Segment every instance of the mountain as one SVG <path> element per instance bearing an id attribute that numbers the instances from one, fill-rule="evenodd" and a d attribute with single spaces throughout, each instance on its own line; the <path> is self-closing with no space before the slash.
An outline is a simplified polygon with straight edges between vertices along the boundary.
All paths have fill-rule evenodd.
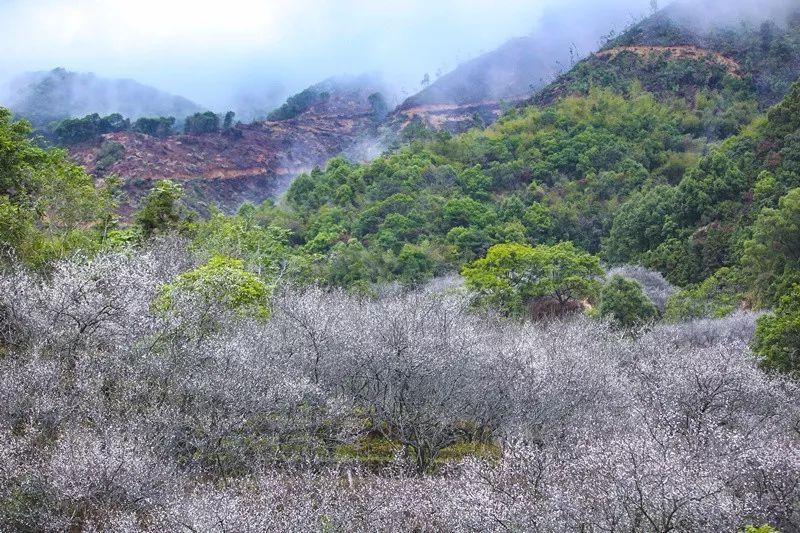
<path id="1" fill-rule="evenodd" d="M 555 73 L 555 59 L 550 49 L 543 49 L 541 41 L 533 37 L 524 37 L 511 40 L 499 48 L 463 64 L 437 80 L 417 94 L 407 99 L 399 108 L 405 108 L 423 105 L 448 104 L 461 105 L 484 101 L 498 101 L 502 99 L 516 99 L 531 93 L 534 87 L 544 85 Z"/>
<path id="2" fill-rule="evenodd" d="M 112 133 L 71 149 L 75 158 L 98 177 L 113 173 L 122 177 L 133 205 L 156 179 L 175 178 L 187 184 L 193 206 L 218 203 L 231 210 L 245 200 L 259 202 L 284 190 L 294 177 L 340 154 L 375 157 L 384 147 L 375 140 L 388 132 L 388 138 L 412 125 L 457 132 L 494 122 L 506 106 L 547 108 L 571 96 L 588 96 L 593 89 L 604 88 L 629 97 L 641 87 L 663 102 L 679 99 L 691 110 L 681 127 L 697 146 L 730 136 L 787 93 L 791 82 L 800 74 L 800 26 L 789 10 L 770 20 L 765 12 L 743 24 L 734 16 L 717 26 L 698 26 L 682 6 L 672 6 L 636 24 L 548 84 L 560 67 L 571 62 L 576 53 L 563 36 L 549 40 L 543 37 L 517 39 L 454 70 L 390 111 L 386 88 L 370 77 L 325 80 L 291 97 L 264 121 L 236 126 L 235 132 L 156 138 L 129 132 Z M 589 248 L 594 250 L 609 226 L 611 213 L 604 213 Z M 672 176 L 683 170 L 681 165 L 658 171 Z M 694 158 L 694 150 L 680 150 L 681 157 Z M 710 10 L 708 1 L 693 8 Z"/>
<path id="3" fill-rule="evenodd" d="M 455 70 L 441 77 L 416 94 L 405 100 L 393 114 L 403 126 L 416 119 L 433 128 L 454 131 L 462 131 L 478 124 L 488 124 L 494 121 L 501 112 L 502 105 L 519 102 L 541 88 L 554 78 L 562 61 L 567 62 L 570 56 L 564 52 L 574 53 L 568 43 L 562 43 L 560 39 L 553 40 L 530 36 L 511 40 L 497 49 L 458 66 Z"/>
<path id="4" fill-rule="evenodd" d="M 746 3 L 731 6 L 714 0 L 696 3 L 677 2 L 630 28 L 620 36 L 609 41 L 598 53 L 592 54 L 535 96 L 533 103 L 545 105 L 568 94 L 586 94 L 591 87 L 602 86 L 625 91 L 632 81 L 640 82 L 646 90 L 666 96 L 679 95 L 693 101 L 696 94 L 704 90 L 731 95 L 736 92 L 754 98 L 762 110 L 780 101 L 800 74 L 800 11 L 796 4 L 787 0 L 767 2 L 759 10 Z"/>
<path id="5" fill-rule="evenodd" d="M 638 23 L 487 127 L 459 135 L 426 135 L 363 166 L 336 159 L 327 170 L 297 177 L 285 196 L 298 222 L 293 240 L 330 255 L 331 284 L 400 279 L 419 280 L 460 269 L 499 243 L 550 244 L 569 241 L 611 263 L 641 264 L 658 271 L 685 290 L 673 316 L 711 316 L 744 307 L 772 306 L 800 277 L 795 219 L 800 192 L 784 197 L 800 185 L 800 133 L 797 122 L 800 85 L 789 85 L 800 76 L 800 5 L 772 19 L 768 9 L 749 19 L 711 15 L 704 18 L 720 24 L 703 26 L 685 23 L 684 8 L 671 7 Z M 757 222 L 764 217 L 789 217 L 784 225 Z M 788 234 L 769 242 L 764 236 L 783 227 Z M 714 13 L 703 1 L 691 6 L 697 12 Z"/>
<path id="6" fill-rule="evenodd" d="M 173 95 L 128 79 L 105 79 L 90 73 L 74 73 L 59 67 L 51 71 L 26 73 L 13 80 L 8 88 L 6 105 L 17 115 L 26 118 L 38 127 L 46 127 L 53 122 L 96 113 L 103 115 L 118 113 L 128 118 L 160 116 L 173 116 L 179 119 L 202 110 L 199 105 L 185 98 Z"/>
<path id="7" fill-rule="evenodd" d="M 360 141 L 376 136 L 376 128 L 388 111 L 380 83 L 368 76 L 363 77 L 330 79 L 315 85 L 289 98 L 286 104 L 273 112 L 268 120 L 236 125 L 230 129 L 209 133 L 159 137 L 128 131 L 105 134 L 90 141 L 70 148 L 73 158 L 98 178 L 112 174 L 122 177 L 129 201 L 125 208 L 130 209 L 157 180 L 174 179 L 184 184 L 189 196 L 187 200 L 192 206 L 203 210 L 209 205 L 218 205 L 233 210 L 246 200 L 259 203 L 282 192 L 296 175 L 323 164 L 332 157 L 358 146 Z"/>

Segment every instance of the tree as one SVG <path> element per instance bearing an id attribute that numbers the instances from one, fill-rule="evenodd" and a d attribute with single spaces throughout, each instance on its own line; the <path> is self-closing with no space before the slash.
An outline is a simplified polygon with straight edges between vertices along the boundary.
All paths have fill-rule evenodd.
<path id="1" fill-rule="evenodd" d="M 613 275 L 602 289 L 599 311 L 601 316 L 611 319 L 617 326 L 625 328 L 633 328 L 652 321 L 658 316 L 658 311 L 655 306 L 644 293 L 640 284 L 635 281 L 626 279 L 620 275 Z"/>
<path id="2" fill-rule="evenodd" d="M 498 307 L 508 313 L 517 315 L 522 314 L 525 306 L 538 299 L 555 300 L 562 311 L 566 310 L 568 304 L 580 299 L 592 299 L 597 295 L 600 284 L 597 278 L 603 273 L 597 257 L 578 249 L 570 242 L 563 242 L 552 246 L 542 245 L 534 247 L 520 244 L 500 244 L 491 247 L 486 256 L 464 267 L 462 272 L 469 287 L 476 291 L 480 302 Z"/>
<path id="3" fill-rule="evenodd" d="M 183 186 L 170 180 L 163 180 L 158 182 L 145 199 L 141 208 L 136 214 L 135 218 L 137 225 L 141 228 L 145 238 L 149 238 L 154 235 L 176 230 L 185 215 L 185 211 L 180 201 L 183 196 Z"/>
<path id="4" fill-rule="evenodd" d="M 398 267 L 400 280 L 409 285 L 417 285 L 431 278 L 435 267 L 434 263 L 422 248 L 409 244 L 404 244 L 398 256 Z"/>
<path id="5" fill-rule="evenodd" d="M 165 286 L 161 298 L 160 305 L 169 308 L 181 292 L 197 299 L 203 307 L 210 308 L 218 305 L 242 316 L 251 316 L 266 317 L 268 313 L 266 305 L 266 299 L 269 293 L 268 286 L 254 274 L 246 270 L 243 261 L 220 255 L 213 257 L 205 264 L 193 270 L 181 274 L 174 283 Z M 202 316 L 209 316 L 206 311 Z"/>
<path id="6" fill-rule="evenodd" d="M 32 141 L 30 124 L 23 121 L 13 121 L 9 111 L 0 107 L 0 245 L 3 255 L 0 262 L 8 258 L 9 251 L 30 266 L 42 266 L 52 259 L 79 249 L 90 254 L 100 245 L 102 221 L 111 217 L 109 206 L 101 190 L 95 187 L 91 177 L 80 167 L 70 161 L 65 151 L 41 148 Z"/>
<path id="7" fill-rule="evenodd" d="M 185 119 L 184 132 L 187 134 L 194 134 L 194 135 L 219 132 L 220 126 L 219 116 L 210 111 L 202 113 L 197 113 L 188 117 Z"/>
<path id="8" fill-rule="evenodd" d="M 791 190 L 781 198 L 777 209 L 765 208 L 759 215 L 753 227 L 752 238 L 745 243 L 745 251 L 742 261 L 759 303 L 767 306 L 778 303 L 783 292 L 790 288 L 792 283 L 797 281 L 800 268 L 800 187 Z"/>
<path id="9" fill-rule="evenodd" d="M 88 141 L 107 133 L 111 133 L 123 131 L 130 129 L 130 121 L 117 113 L 102 117 L 98 114 L 94 113 L 81 118 L 74 118 L 63 120 L 57 125 L 53 131 L 56 139 L 60 144 L 69 146 Z"/>
<path id="10" fill-rule="evenodd" d="M 762 358 L 762 363 L 765 368 L 791 374 L 800 375 L 800 285 L 795 285 L 790 292 L 783 296 L 777 309 L 772 313 L 761 317 L 758 321 L 753 347 L 754 352 Z"/>
<path id="11" fill-rule="evenodd" d="M 233 121 L 235 117 L 235 112 L 233 111 L 227 111 L 224 117 L 223 126 L 222 125 L 223 130 L 228 130 L 232 128 L 234 124 L 233 125 Z"/>
<path id="12" fill-rule="evenodd" d="M 269 113 L 267 119 L 271 121 L 281 121 L 295 118 L 308 110 L 316 104 L 328 101 L 332 95 L 327 91 L 320 91 L 318 88 L 312 87 L 288 98 L 286 102 L 279 108 Z"/>
<path id="13" fill-rule="evenodd" d="M 143 117 L 136 120 L 132 127 L 133 131 L 156 137 L 168 137 L 172 132 L 176 119 L 173 117 L 159 117 L 151 118 Z"/>

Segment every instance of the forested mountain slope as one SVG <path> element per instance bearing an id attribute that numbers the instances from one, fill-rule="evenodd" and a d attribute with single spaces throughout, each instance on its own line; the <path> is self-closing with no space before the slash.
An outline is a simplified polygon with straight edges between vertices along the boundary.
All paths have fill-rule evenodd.
<path id="1" fill-rule="evenodd" d="M 690 15 L 692 7 L 680 3 L 671 6 L 634 26 L 618 37 L 609 41 L 601 50 L 582 61 L 535 97 L 533 102 L 545 105 L 568 94 L 585 94 L 593 86 L 611 87 L 624 92 L 632 80 L 637 80 L 648 91 L 667 97 L 682 97 L 695 104 L 720 111 L 722 107 L 732 108 L 727 113 L 744 112 L 739 108 L 754 100 L 761 111 L 781 100 L 800 73 L 800 14 L 791 10 L 781 11 L 779 18 L 767 18 L 767 13 L 746 19 L 730 18 L 727 22 L 703 27 Z M 719 9 L 720 17 L 725 13 L 728 9 Z M 703 10 L 703 2 L 695 8 Z"/>
<path id="2" fill-rule="evenodd" d="M 353 165 L 337 159 L 324 170 L 297 178 L 286 198 L 300 224 L 291 227 L 306 248 L 329 256 L 334 282 L 424 277 L 455 269 L 481 255 L 497 242 L 552 243 L 567 240 L 612 262 L 636 261 L 657 268 L 681 286 L 701 282 L 722 268 L 736 265 L 760 208 L 776 204 L 780 196 L 798 185 L 793 165 L 794 129 L 774 123 L 777 116 L 791 116 L 797 89 L 764 119 L 761 112 L 787 94 L 787 81 L 798 77 L 800 27 L 797 16 L 753 25 L 734 24 L 698 34 L 677 32 L 668 10 L 640 23 L 542 91 L 529 105 L 509 112 L 491 127 L 454 137 L 445 133 L 422 133 L 419 141 L 366 165 Z M 752 279 L 732 291 L 753 305 L 775 299 L 740 295 L 753 287 Z"/>

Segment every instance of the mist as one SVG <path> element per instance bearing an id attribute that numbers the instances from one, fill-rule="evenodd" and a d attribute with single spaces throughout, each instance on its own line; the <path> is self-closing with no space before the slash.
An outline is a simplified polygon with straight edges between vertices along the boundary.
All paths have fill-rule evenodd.
<path id="1" fill-rule="evenodd" d="M 59 66 L 75 72 L 90 72 L 106 78 L 128 78 L 192 100 L 215 111 L 231 108 L 268 109 L 280 104 L 285 97 L 331 76 L 379 72 L 396 97 L 418 91 L 424 74 L 446 73 L 461 63 L 496 48 L 510 38 L 534 34 L 543 29 L 563 28 L 563 42 L 574 42 L 575 51 L 585 54 L 595 48 L 600 38 L 613 29 L 618 31 L 650 11 L 650 0 L 616 0 L 599 3 L 589 0 L 506 0 L 500 8 L 493 0 L 440 0 L 436 2 L 413 0 L 374 2 L 363 0 L 315 0 L 283 1 L 229 0 L 225 2 L 196 2 L 181 0 L 146 0 L 138 2 L 87 0 L 12 0 L 0 2 L 0 45 L 5 52 L 0 59 L 0 84 L 26 71 L 50 70 Z"/>

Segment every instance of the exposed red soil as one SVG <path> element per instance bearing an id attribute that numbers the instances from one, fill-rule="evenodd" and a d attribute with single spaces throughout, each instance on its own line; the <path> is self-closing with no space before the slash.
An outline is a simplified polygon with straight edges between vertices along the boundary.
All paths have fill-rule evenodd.
<path id="1" fill-rule="evenodd" d="M 313 111 L 291 120 L 276 122 L 264 122 L 236 126 L 236 135 L 221 133 L 197 135 L 182 135 L 160 138 L 129 132 L 106 134 L 102 139 L 70 149 L 72 157 L 98 178 L 102 177 L 97 170 L 98 155 L 103 142 L 116 142 L 124 147 L 124 155 L 102 172 L 103 176 L 116 175 L 122 178 L 129 205 L 123 206 L 123 212 L 130 209 L 156 180 L 169 179 L 180 181 L 202 203 L 216 203 L 228 208 L 235 208 L 244 200 L 259 202 L 274 195 L 287 185 L 293 177 L 320 165 L 358 141 L 372 126 L 371 116 L 363 109 L 337 109 L 337 114 Z"/>
<path id="2" fill-rule="evenodd" d="M 510 100 L 506 102 L 494 101 L 484 101 L 466 104 L 433 104 L 413 107 L 397 111 L 395 116 L 399 119 L 401 129 L 407 126 L 416 119 L 421 120 L 425 125 L 434 129 L 457 132 L 465 130 L 475 124 L 475 115 L 479 116 L 486 122 L 491 122 L 500 115 L 504 104 L 512 105 L 522 100 L 521 98 L 516 100 Z"/>

